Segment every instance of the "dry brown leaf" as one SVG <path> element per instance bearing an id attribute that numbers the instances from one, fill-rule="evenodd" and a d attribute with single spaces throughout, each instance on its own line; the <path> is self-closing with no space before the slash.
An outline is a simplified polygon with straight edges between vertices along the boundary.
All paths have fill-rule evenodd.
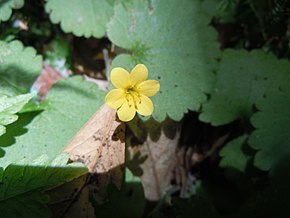
<path id="1" fill-rule="evenodd" d="M 114 110 L 105 105 L 103 105 L 90 119 L 80 130 L 70 142 L 66 146 L 63 151 L 69 154 L 72 161 L 84 163 L 88 168 L 89 172 L 94 175 L 91 175 L 87 185 L 88 190 L 93 194 L 96 201 L 100 203 L 105 201 L 107 197 L 106 188 L 110 182 L 114 183 L 119 188 L 121 187 L 123 176 L 123 169 L 125 161 L 125 125 L 116 120 L 116 110 Z"/>
<path id="2" fill-rule="evenodd" d="M 164 133 L 162 130 L 160 137 L 158 141 L 153 141 L 149 136 L 141 148 L 140 151 L 142 155 L 147 155 L 148 157 L 145 162 L 141 166 L 143 173 L 141 179 L 144 189 L 146 199 L 153 201 L 156 201 L 160 199 L 168 189 L 170 185 L 170 181 L 172 177 L 172 172 L 174 164 L 175 153 L 180 135 L 180 132 L 176 132 L 175 137 L 172 139 L 168 138 Z"/>
<path id="3" fill-rule="evenodd" d="M 124 136 L 125 138 L 124 124 L 116 121 L 116 110 L 114 110 L 105 105 L 103 105 L 90 119 L 81 129 L 75 136 L 66 146 L 63 151 L 64 152 L 69 153 L 71 160 L 75 162 L 81 162 L 85 164 L 88 168 L 90 173 L 105 173 L 114 168 L 124 164 L 125 158 L 125 153 Z"/>

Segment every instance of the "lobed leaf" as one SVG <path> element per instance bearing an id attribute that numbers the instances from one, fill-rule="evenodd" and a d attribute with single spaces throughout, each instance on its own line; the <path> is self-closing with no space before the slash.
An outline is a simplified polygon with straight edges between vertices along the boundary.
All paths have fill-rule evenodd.
<path id="1" fill-rule="evenodd" d="M 47 0 L 46 6 L 46 11 L 50 14 L 50 18 L 52 22 L 56 24 L 60 23 L 62 30 L 67 33 L 71 32 L 77 36 L 83 36 L 87 38 L 92 36 L 95 37 L 100 38 L 104 36 L 106 31 L 106 25 L 113 13 L 113 4 L 115 0 L 101 0 L 91 1 L 69 0 L 65 0 L 61 1 L 55 0 Z"/>
<path id="2" fill-rule="evenodd" d="M 210 91 L 213 80 L 213 70 L 216 66 L 216 60 L 219 56 L 219 52 L 216 33 L 214 29 L 208 25 L 210 21 L 211 17 L 202 12 L 200 1 L 183 0 L 179 1 L 171 0 L 165 2 L 156 0 L 149 1 L 143 0 L 136 0 L 115 4 L 115 13 L 108 25 L 108 37 L 114 44 L 130 51 L 130 54 L 122 54 L 117 56 L 112 63 L 113 67 L 121 66 L 129 71 L 138 63 L 143 63 L 149 68 L 149 78 L 160 80 L 161 88 L 159 93 L 152 98 L 155 108 L 153 116 L 157 121 L 163 121 L 167 115 L 175 120 L 180 120 L 188 110 L 198 110 L 200 106 L 206 99 L 205 93 Z"/>
<path id="3" fill-rule="evenodd" d="M 266 53 L 260 50 L 256 50 L 249 52 L 244 50 L 238 51 L 229 49 L 224 52 L 220 65 L 220 67 L 216 75 L 216 81 L 212 90 L 211 96 L 209 101 L 203 105 L 202 112 L 199 118 L 202 121 L 209 122 L 213 125 L 221 125 L 229 123 L 240 118 L 249 119 L 254 111 L 254 105 L 259 99 L 263 97 L 266 91 L 277 88 L 282 84 L 286 84 L 290 82 L 290 63 L 286 60 L 278 60 L 274 55 Z"/>
<path id="4" fill-rule="evenodd" d="M 36 55 L 35 49 L 28 47 L 24 47 L 20 41 L 13 41 L 9 43 L 0 40 L 0 95 L 6 95 L 10 96 L 28 93 L 30 88 L 40 72 L 42 67 L 42 60 L 41 56 Z"/>
<path id="5" fill-rule="evenodd" d="M 12 13 L 12 9 L 18 9 L 24 6 L 24 0 L 4 0 L 0 2 L 0 24 L 2 20 L 3 21 L 6 21 L 11 17 Z"/>
<path id="6" fill-rule="evenodd" d="M 290 153 L 290 119 L 289 115 L 290 107 L 290 95 L 289 80 L 287 84 L 281 85 L 279 88 L 271 90 L 259 101 L 258 101 L 256 105 L 259 111 L 254 114 L 251 119 L 252 124 L 256 129 L 251 135 L 249 139 L 249 143 L 253 148 L 258 150 L 254 160 L 254 164 L 259 168 L 263 170 L 269 170 L 273 166 L 285 155 Z"/>

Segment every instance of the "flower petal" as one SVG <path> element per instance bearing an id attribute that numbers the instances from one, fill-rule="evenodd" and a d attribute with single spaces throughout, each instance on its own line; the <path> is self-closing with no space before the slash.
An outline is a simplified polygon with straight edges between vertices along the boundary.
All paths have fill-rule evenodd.
<path id="1" fill-rule="evenodd" d="M 160 89 L 160 85 L 159 81 L 155 80 L 146 80 L 148 81 L 144 81 L 140 83 L 137 87 L 137 88 L 139 92 L 140 93 L 147 96 L 152 96 L 156 94 Z"/>
<path id="2" fill-rule="evenodd" d="M 105 99 L 105 103 L 109 106 L 114 109 L 117 109 L 123 105 L 123 104 L 126 100 L 124 91 L 120 89 L 113 89 L 106 95 Z"/>
<path id="3" fill-rule="evenodd" d="M 116 67 L 118 68 L 114 68 L 111 72 L 111 76 L 110 78 L 113 85 L 117 88 L 125 88 L 129 86 L 130 84 L 130 74 L 124 69 L 120 67 Z"/>
<path id="4" fill-rule="evenodd" d="M 154 107 L 152 101 L 146 96 L 141 94 L 138 101 L 136 101 L 137 111 L 140 114 L 146 116 L 151 115 L 153 113 Z"/>
<path id="5" fill-rule="evenodd" d="M 133 119 L 136 113 L 136 108 L 135 110 L 133 99 L 130 99 L 130 100 L 129 104 L 128 101 L 125 101 L 122 106 L 118 109 L 117 114 L 118 114 L 118 118 L 122 121 L 127 122 Z"/>
<path id="6" fill-rule="evenodd" d="M 146 80 L 148 75 L 148 71 L 147 67 L 143 64 L 137 64 L 132 70 L 130 74 L 130 76 L 131 82 L 133 86 L 140 83 L 141 82 L 145 81 Z"/>

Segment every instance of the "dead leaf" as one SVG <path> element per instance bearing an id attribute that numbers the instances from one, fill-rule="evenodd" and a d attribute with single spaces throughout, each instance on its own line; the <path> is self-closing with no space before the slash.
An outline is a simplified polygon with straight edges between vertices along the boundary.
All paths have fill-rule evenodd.
<path id="1" fill-rule="evenodd" d="M 105 105 L 103 105 L 90 119 L 66 146 L 63 151 L 64 152 L 69 153 L 71 160 L 75 162 L 83 162 L 88 168 L 89 172 L 93 174 L 88 183 L 88 188 L 93 191 L 95 199 L 100 203 L 106 201 L 106 188 L 110 182 L 111 182 L 120 188 L 122 183 L 125 158 L 125 125 L 116 120 L 116 110 L 114 110 Z"/>
<path id="2" fill-rule="evenodd" d="M 82 162 L 87 166 L 90 173 L 105 173 L 115 168 L 123 165 L 125 161 L 125 128 L 124 124 L 116 120 L 116 110 L 114 110 L 105 105 L 103 105 L 90 119 L 81 129 L 75 136 L 66 146 L 63 151 L 64 152 L 69 153 L 71 160 L 75 162 Z"/>
<path id="3" fill-rule="evenodd" d="M 143 173 L 141 179 L 144 189 L 146 199 L 153 201 L 160 200 L 170 186 L 170 181 L 172 177 L 172 172 L 174 164 L 175 153 L 178 143 L 180 135 L 179 131 L 176 132 L 175 137 L 171 139 L 167 137 L 163 130 L 162 131 L 160 137 L 157 141 L 153 141 L 149 136 L 143 145 L 140 150 L 141 154 L 148 157 L 145 162 L 141 166 Z"/>

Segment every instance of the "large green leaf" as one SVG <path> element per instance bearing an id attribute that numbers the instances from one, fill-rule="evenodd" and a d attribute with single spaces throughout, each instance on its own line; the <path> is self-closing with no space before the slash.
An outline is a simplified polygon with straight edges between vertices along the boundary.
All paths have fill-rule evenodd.
<path id="1" fill-rule="evenodd" d="M 24 4 L 24 0 L 3 0 L 1 1 L 0 2 L 0 24 L 2 20 L 3 21 L 7 21 L 10 17 L 12 13 L 12 9 L 17 9 L 21 8 Z"/>
<path id="2" fill-rule="evenodd" d="M 87 168 L 80 164 L 74 164 L 67 165 L 68 155 L 62 154 L 57 157 L 53 160 L 49 161 L 47 156 L 43 155 L 33 161 L 25 162 L 27 161 L 19 162 L 17 165 L 13 164 L 9 165 L 4 172 L 0 186 L 0 208 L 5 207 L 5 217 L 14 217 L 16 213 L 23 215 L 20 217 L 29 217 L 29 215 L 40 213 L 38 217 L 47 217 L 43 215 L 48 212 L 44 204 L 47 203 L 48 199 L 42 199 L 45 197 L 39 193 L 37 195 L 37 190 L 46 187 L 57 185 L 71 180 L 87 172 Z M 25 208 L 30 208 L 36 211 L 26 211 Z M 18 204 L 17 210 L 14 206 Z M 1 215 L 4 216 L 3 211 L 1 211 Z M 20 202 L 24 205 L 18 205 Z"/>
<path id="3" fill-rule="evenodd" d="M 60 153 L 63 147 L 77 132 L 102 104 L 103 102 L 104 93 L 99 90 L 96 84 L 85 81 L 80 77 L 76 77 L 64 80 L 57 83 L 50 91 L 44 106 L 46 110 L 34 117 L 39 112 L 22 114 L 17 121 L 7 127 L 7 132 L 0 137 L 0 145 L 5 152 L 5 156 L 0 159 L 0 166 L 5 168 L 11 163 L 17 163 L 23 159 L 29 160 L 33 160 L 43 154 L 47 154 L 48 158 L 53 158 Z"/>
<path id="4" fill-rule="evenodd" d="M 56 0 L 47 0 L 46 7 L 46 11 L 50 12 L 50 18 L 53 23 L 60 23 L 63 31 L 67 33 L 71 32 L 77 36 L 91 37 L 92 36 L 100 38 L 104 36 L 106 31 L 106 25 L 113 13 L 113 4 L 115 0 L 98 0 L 92 1 L 70 0 L 64 0 L 60 1 Z"/>
<path id="5" fill-rule="evenodd" d="M 176 120 L 180 120 L 188 110 L 198 110 L 201 103 L 205 101 L 206 97 L 205 93 L 210 91 L 213 80 L 213 75 L 212 71 L 216 66 L 216 60 L 219 56 L 218 44 L 216 41 L 217 35 L 214 29 L 208 25 L 210 21 L 211 17 L 202 12 L 200 1 L 183 0 L 179 1 L 173 0 L 169 0 L 165 2 L 156 0 L 149 1 L 145 0 L 135 0 L 115 5 L 115 13 L 108 25 L 108 36 L 114 44 L 130 51 L 130 54 L 122 54 L 116 57 L 113 62 L 113 67 L 120 66 L 130 71 L 135 64 L 140 63 L 145 64 L 149 70 L 149 78 L 160 80 L 161 86 L 161 92 L 152 98 L 155 106 L 155 110 L 152 117 L 159 121 L 163 121 L 167 115 Z"/>
<path id="6" fill-rule="evenodd" d="M 2 96 L 0 96 L 0 136 L 4 134 L 6 131 L 6 130 L 5 126 L 14 122 L 18 119 L 18 116 L 15 114 L 20 111 L 25 104 L 32 98 L 32 95 L 30 94 L 26 94 L 24 95 L 20 95 L 12 97 Z"/>
<path id="7" fill-rule="evenodd" d="M 289 114 L 290 108 L 290 92 L 289 79 L 287 84 L 285 84 L 274 90 L 272 90 L 266 93 L 265 97 L 260 100 L 256 105 L 259 111 L 255 113 L 251 119 L 252 123 L 256 129 L 251 135 L 249 142 L 253 148 L 258 150 L 255 158 L 254 162 L 256 166 L 263 170 L 267 170 L 269 169 L 286 154 L 290 154 L 290 118 Z"/>
<path id="8" fill-rule="evenodd" d="M 290 63 L 286 60 L 279 60 L 274 56 L 270 54 L 267 54 L 260 50 L 256 50 L 249 52 L 244 50 L 238 51 L 230 50 L 226 50 L 221 61 L 220 67 L 216 75 L 216 81 L 209 101 L 203 105 L 202 113 L 199 118 L 203 121 L 208 122 L 214 125 L 220 125 L 229 123 L 234 120 L 240 118 L 249 119 L 254 112 L 253 107 L 257 100 L 263 97 L 263 96 L 267 90 L 274 89 L 284 83 L 286 84 L 290 82 Z"/>
<path id="9" fill-rule="evenodd" d="M 8 43 L 0 41 L 0 95 L 4 94 L 10 96 L 14 95 L 27 93 L 40 72 L 42 67 L 42 60 L 41 56 L 36 56 L 36 52 L 33 48 L 29 47 L 24 48 L 21 42 L 15 41 Z"/>
<path id="10" fill-rule="evenodd" d="M 0 201 L 8 199 L 36 189 L 57 185 L 71 180 L 80 176 L 87 172 L 87 168 L 83 165 L 74 163 L 67 165 L 68 159 L 68 155 L 62 154 L 53 159 L 54 160 L 49 159 L 47 155 L 43 155 L 34 160 L 25 160 L 21 161 L 17 164 L 13 164 L 9 165 L 3 173 L 1 180 L 0 189 Z"/>

